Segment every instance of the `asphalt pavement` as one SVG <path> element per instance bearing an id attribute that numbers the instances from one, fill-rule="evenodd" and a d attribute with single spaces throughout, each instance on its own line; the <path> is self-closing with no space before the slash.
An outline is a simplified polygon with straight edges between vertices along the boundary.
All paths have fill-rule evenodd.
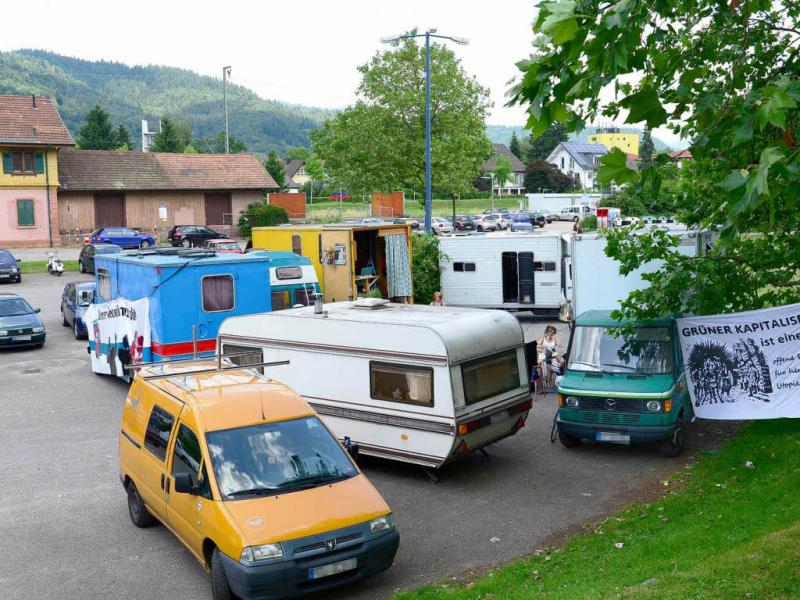
<path id="1" fill-rule="evenodd" d="M 75 341 L 69 328 L 62 327 L 59 305 L 64 284 L 90 277 L 68 274 L 60 278 L 42 274 L 25 276 L 21 285 L 0 285 L 0 292 L 18 292 L 41 309 L 48 340 L 42 350 L 0 350 L 0 599 L 66 600 L 164 598 L 209 600 L 209 578 L 190 554 L 165 528 L 136 529 L 128 517 L 125 495 L 118 478 L 117 442 L 122 404 L 128 389 L 125 382 L 91 373 L 85 341 Z M 389 597 L 395 590 L 433 582 L 530 553 L 553 533 L 602 515 L 682 463 L 662 458 L 654 446 L 628 447 L 587 444 L 571 451 L 549 441 L 555 406 L 554 396 L 538 397 L 526 427 L 515 436 L 488 448 L 489 459 L 474 453 L 442 470 L 440 483 L 432 484 L 418 467 L 363 457 L 361 466 L 394 510 L 401 535 L 401 547 L 392 569 L 364 583 L 330 594 L 324 598 L 373 599 Z M 523 323 L 528 338 L 540 335 L 546 322 L 524 318 Z M 690 437 L 687 453 L 697 451 L 697 438 Z"/>

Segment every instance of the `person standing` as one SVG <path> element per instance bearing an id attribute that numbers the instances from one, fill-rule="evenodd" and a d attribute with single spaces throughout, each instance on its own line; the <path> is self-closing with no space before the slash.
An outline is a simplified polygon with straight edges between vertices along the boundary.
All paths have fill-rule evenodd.
<path id="1" fill-rule="evenodd" d="M 443 295 L 441 291 L 436 291 L 433 296 L 433 301 L 429 304 L 432 306 L 445 306 L 443 299 Z"/>

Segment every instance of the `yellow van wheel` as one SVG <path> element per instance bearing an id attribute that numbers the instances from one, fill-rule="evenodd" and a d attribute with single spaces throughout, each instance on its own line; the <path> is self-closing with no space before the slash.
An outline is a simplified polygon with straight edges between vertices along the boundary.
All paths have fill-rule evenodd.
<path id="1" fill-rule="evenodd" d="M 212 554 L 211 567 L 211 582 L 212 596 L 213 600 L 234 600 L 235 598 L 229 586 L 222 562 L 220 556 L 220 551 L 215 547 Z"/>
<path id="2" fill-rule="evenodd" d="M 127 489 L 128 501 L 128 508 L 130 517 L 134 525 L 140 528 L 150 527 L 156 522 L 154 517 L 147 510 L 144 503 L 138 493 L 135 484 L 131 481 L 128 485 Z"/>

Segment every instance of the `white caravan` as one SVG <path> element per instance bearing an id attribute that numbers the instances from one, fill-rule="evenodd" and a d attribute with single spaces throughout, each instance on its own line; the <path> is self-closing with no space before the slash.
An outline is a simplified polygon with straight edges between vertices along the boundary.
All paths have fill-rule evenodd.
<path id="1" fill-rule="evenodd" d="M 529 311 L 544 314 L 558 313 L 562 301 L 562 247 L 561 236 L 557 234 L 525 233 L 500 233 L 481 235 L 459 235 L 440 238 L 440 283 L 445 303 L 450 306 L 464 306 Z"/>
<path id="2" fill-rule="evenodd" d="M 652 261 L 641 268 L 626 275 L 622 275 L 619 270 L 620 263 L 605 254 L 606 239 L 602 234 L 590 233 L 577 235 L 569 234 L 563 235 L 562 242 L 564 282 L 564 294 L 569 306 L 569 314 L 573 318 L 589 310 L 611 310 L 619 308 L 621 303 L 632 291 L 647 287 L 650 283 L 643 279 L 643 274 L 655 271 L 662 266 L 661 261 Z M 688 231 L 684 228 L 670 228 L 670 233 L 680 235 L 679 252 L 689 256 L 697 255 L 703 252 L 716 236 L 708 232 L 700 232 Z"/>
<path id="3" fill-rule="evenodd" d="M 516 433 L 525 423 L 531 404 L 523 333 L 519 322 L 506 312 L 390 303 L 372 298 L 300 308 L 226 319 L 220 328 L 218 348 L 235 362 L 290 361 L 288 365 L 269 367 L 269 375 L 288 385 L 305 398 L 341 439 L 349 438 L 365 454 L 437 468 L 462 455 Z"/>

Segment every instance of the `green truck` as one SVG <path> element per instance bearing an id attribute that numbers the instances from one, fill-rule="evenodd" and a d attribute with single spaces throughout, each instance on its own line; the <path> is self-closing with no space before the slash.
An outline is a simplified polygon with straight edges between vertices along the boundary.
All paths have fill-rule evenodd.
<path id="1" fill-rule="evenodd" d="M 570 338 L 565 369 L 558 387 L 557 431 L 560 442 L 567 447 L 575 447 L 585 440 L 623 444 L 650 442 L 660 443 L 664 455 L 672 457 L 680 455 L 685 445 L 685 427 L 693 418 L 693 411 L 686 384 L 686 378 L 674 318 L 665 318 L 642 322 L 620 321 L 611 318 L 611 311 L 590 310 L 576 317 Z M 630 326 L 629 330 L 620 326 Z"/>

